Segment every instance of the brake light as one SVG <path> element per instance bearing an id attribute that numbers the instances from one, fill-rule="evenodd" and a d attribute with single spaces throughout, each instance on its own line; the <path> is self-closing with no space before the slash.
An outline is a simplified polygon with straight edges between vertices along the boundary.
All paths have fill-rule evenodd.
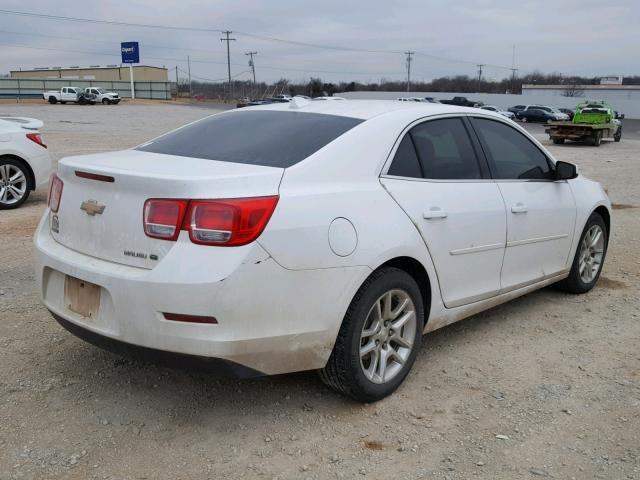
<path id="1" fill-rule="evenodd" d="M 144 231 L 150 237 L 176 241 L 180 229 L 187 231 L 193 243 L 205 245 L 238 246 L 250 243 L 260 235 L 266 226 L 278 202 L 279 196 L 209 200 L 154 199 L 146 200 L 144 210 Z"/>
<path id="2" fill-rule="evenodd" d="M 143 218 L 145 234 L 150 237 L 168 240 L 176 240 L 179 234 L 181 226 L 189 200 L 150 199 L 145 202 Z"/>
<path id="3" fill-rule="evenodd" d="M 29 133 L 25 136 L 29 139 L 44 148 L 47 148 L 47 146 L 43 141 L 42 136 L 38 133 Z"/>
<path id="4" fill-rule="evenodd" d="M 53 213 L 57 213 L 59 209 L 60 205 L 63 188 L 63 183 L 61 179 L 55 174 L 51 176 L 48 196 L 47 203 Z"/>
<path id="5" fill-rule="evenodd" d="M 183 228 L 189 231 L 191 241 L 198 244 L 213 245 L 238 246 L 247 244 L 253 241 L 262 233 L 272 214 L 278 201 L 278 196 L 262 197 L 214 200 L 191 200 L 189 210 Z"/>

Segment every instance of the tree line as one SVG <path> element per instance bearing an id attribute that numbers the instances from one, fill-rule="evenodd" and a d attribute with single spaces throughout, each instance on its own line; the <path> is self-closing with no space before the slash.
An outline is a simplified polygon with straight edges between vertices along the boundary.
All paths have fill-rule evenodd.
<path id="1" fill-rule="evenodd" d="M 406 91 L 407 87 L 406 81 L 398 81 L 382 79 L 378 82 L 325 82 L 321 79 L 312 77 L 307 83 L 291 82 L 284 78 L 272 83 L 259 82 L 255 84 L 249 81 L 234 80 L 231 87 L 226 83 L 219 83 L 192 81 L 190 89 L 184 78 L 177 85 L 179 96 L 188 96 L 189 90 L 193 96 L 211 98 L 264 98 L 279 94 L 304 95 L 314 97 L 352 91 Z M 554 85 L 565 85 L 570 96 L 576 96 L 580 85 L 595 85 L 599 83 L 599 77 L 566 76 L 559 73 L 544 74 L 538 71 L 526 75 L 495 80 L 481 79 L 463 75 L 440 77 L 427 82 L 411 82 L 410 91 L 473 93 L 508 93 L 521 94 L 523 84 Z M 640 85 L 640 76 L 630 76 L 623 79 L 623 85 Z"/>

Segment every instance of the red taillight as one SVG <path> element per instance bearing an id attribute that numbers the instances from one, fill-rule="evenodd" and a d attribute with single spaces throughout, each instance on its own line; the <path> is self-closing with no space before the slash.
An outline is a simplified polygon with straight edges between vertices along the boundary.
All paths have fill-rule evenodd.
<path id="1" fill-rule="evenodd" d="M 184 227 L 188 230 L 192 242 L 200 244 L 234 246 L 244 245 L 253 241 L 262 233 L 273 212 L 278 201 L 278 196 L 235 199 L 213 200 L 191 200 Z"/>
<path id="2" fill-rule="evenodd" d="M 63 189 L 63 182 L 56 174 L 52 174 L 50 181 L 49 192 L 48 196 L 47 203 L 53 213 L 57 213 L 59 209 L 60 205 L 61 197 Z"/>
<path id="3" fill-rule="evenodd" d="M 29 133 L 25 135 L 27 138 L 36 143 L 44 148 L 47 148 L 47 146 L 43 141 L 42 136 L 38 133 Z"/>
<path id="4" fill-rule="evenodd" d="M 188 200 L 150 199 L 145 202 L 143 219 L 144 223 L 144 229 L 147 236 L 155 238 L 170 240 L 176 240 L 179 234 L 186 209 L 188 204 Z"/>
<path id="5" fill-rule="evenodd" d="M 269 220 L 278 202 L 278 196 L 248 198 L 209 200 L 189 200 L 152 199 L 145 201 L 144 214 L 144 228 L 147 235 L 156 238 L 176 240 L 179 234 L 179 227 L 188 232 L 192 242 L 205 245 L 236 246 L 244 245 L 253 241 L 261 234 Z"/>

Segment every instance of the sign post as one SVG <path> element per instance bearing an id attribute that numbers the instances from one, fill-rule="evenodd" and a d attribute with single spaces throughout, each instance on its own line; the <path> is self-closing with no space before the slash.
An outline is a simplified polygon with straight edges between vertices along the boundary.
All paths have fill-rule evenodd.
<path id="1" fill-rule="evenodd" d="M 129 65 L 130 78 L 131 94 L 131 98 L 135 100 L 135 92 L 133 72 L 133 63 L 139 63 L 139 46 L 138 42 L 121 42 L 121 51 L 122 63 Z"/>

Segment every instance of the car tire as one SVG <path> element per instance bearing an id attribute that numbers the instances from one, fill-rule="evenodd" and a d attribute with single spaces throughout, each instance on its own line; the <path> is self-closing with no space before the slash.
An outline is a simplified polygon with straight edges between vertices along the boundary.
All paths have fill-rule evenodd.
<path id="1" fill-rule="evenodd" d="M 553 143 L 558 145 L 560 144 L 564 144 L 565 142 L 565 138 L 557 138 L 557 137 L 552 139 Z"/>
<path id="2" fill-rule="evenodd" d="M 57 103 L 57 99 L 53 96 L 49 96 L 51 97 L 48 97 L 48 102 L 51 104 L 55 104 Z"/>
<path id="3" fill-rule="evenodd" d="M 566 292 L 576 294 L 582 294 L 588 292 L 594 287 L 598 280 L 603 267 L 608 245 L 608 232 L 602 216 L 594 212 L 588 219 L 580 237 L 570 272 L 569 276 L 563 280 L 557 283 L 558 288 Z"/>
<path id="4" fill-rule="evenodd" d="M 85 105 L 87 103 L 85 98 L 83 97 L 82 97 L 78 100 L 78 104 L 81 105 Z"/>
<path id="5" fill-rule="evenodd" d="M 103 98 L 105 99 L 102 99 L 102 104 L 104 105 L 108 105 L 110 103 L 108 99 L 107 98 Z"/>
<path id="6" fill-rule="evenodd" d="M 601 132 L 597 132 L 594 134 L 593 141 L 593 146 L 601 146 L 602 134 Z"/>
<path id="7" fill-rule="evenodd" d="M 620 127 L 616 132 L 614 135 L 614 142 L 620 142 L 622 137 L 622 127 Z"/>
<path id="8" fill-rule="evenodd" d="M 527 118 L 525 117 L 520 117 L 521 122 L 525 123 L 527 122 Z"/>
<path id="9" fill-rule="evenodd" d="M 390 267 L 383 267 L 372 273 L 360 288 L 351 302 L 343 321 L 330 357 L 325 367 L 319 373 L 324 383 L 336 391 L 362 402 L 373 402 L 388 396 L 397 389 L 409 372 L 420 347 L 424 322 L 424 306 L 420 289 L 413 277 L 401 269 Z"/>
<path id="10" fill-rule="evenodd" d="M 5 210 L 18 208 L 28 199 L 31 189 L 30 173 L 24 163 L 12 157 L 0 157 L 0 210 Z M 9 180 L 14 177 L 13 181 Z"/>

